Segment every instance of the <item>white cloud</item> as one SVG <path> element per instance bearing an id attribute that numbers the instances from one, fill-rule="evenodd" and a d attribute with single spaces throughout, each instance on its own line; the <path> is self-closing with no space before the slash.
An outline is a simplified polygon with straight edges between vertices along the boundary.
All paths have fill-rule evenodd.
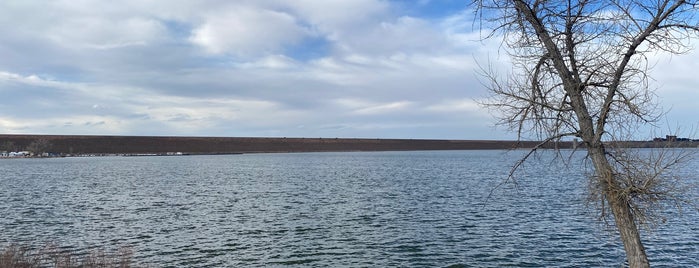
<path id="1" fill-rule="evenodd" d="M 292 58 L 281 54 L 276 54 L 274 55 L 269 55 L 251 62 L 246 62 L 238 65 L 242 68 L 263 69 L 288 69 L 292 68 L 299 67 L 299 63 Z"/>
<path id="2" fill-rule="evenodd" d="M 696 85 L 699 84 L 695 70 L 699 69 L 699 52 L 693 51 L 685 55 L 669 55 L 665 53 L 652 55 L 648 58 L 652 67 L 650 71 L 650 88 L 654 90 L 661 110 L 664 114 L 657 126 L 659 129 L 653 130 L 659 135 L 663 135 L 677 131 L 686 132 L 677 134 L 690 136 L 696 139 L 696 129 L 699 129 L 699 114 L 696 103 L 699 98 L 699 92 Z"/>
<path id="3" fill-rule="evenodd" d="M 296 0 L 294 1 L 276 1 L 282 6 L 287 6 L 293 10 L 309 24 L 313 25 L 321 31 L 327 34 L 332 39 L 338 35 L 343 34 L 354 29 L 362 28 L 366 26 L 374 23 L 390 12 L 391 7 L 386 1 L 372 0 L 326 0 L 322 1 L 310 0 Z"/>
<path id="4" fill-rule="evenodd" d="M 472 51 L 483 51 L 493 46 L 470 40 L 472 33 L 463 27 L 466 16 L 443 19 L 420 17 L 420 13 L 402 14 L 394 2 L 377 0 L 240 0 L 236 1 L 132 0 L 118 1 L 72 0 L 47 3 L 27 1 L 8 1 L 0 4 L 0 55 L 7 55 L 0 63 L 0 108 L 24 111 L 4 113 L 0 132 L 95 134 L 221 135 L 228 136 L 249 135 L 438 138 L 467 138 L 464 126 L 475 128 L 487 125 L 487 119 L 466 101 L 483 93 L 475 78 Z"/>
<path id="5" fill-rule="evenodd" d="M 378 103 L 364 100 L 356 99 L 339 99 L 332 101 L 337 105 L 347 109 L 351 114 L 362 115 L 364 116 L 369 115 L 382 115 L 394 113 L 404 111 L 410 108 L 414 103 L 410 101 L 400 101 L 384 103 Z"/>
<path id="6" fill-rule="evenodd" d="M 382 104 L 364 108 L 354 111 L 354 113 L 362 115 L 375 115 L 380 114 L 395 113 L 399 112 L 404 111 L 410 107 L 412 103 L 408 101 L 400 101 L 398 102 L 394 102 Z"/>
<path id="7" fill-rule="evenodd" d="M 4 34 L 5 41 L 23 41 L 43 42 L 66 49 L 108 49 L 132 46 L 140 46 L 153 44 L 164 38 L 167 34 L 167 29 L 160 21 L 150 16 L 146 15 L 147 11 L 130 9 L 127 1 L 122 3 L 102 1 L 52 1 L 48 2 L 30 1 L 5 1 L 0 3 L 0 7 L 3 11 L 0 17 L 0 32 Z"/>
<path id="8" fill-rule="evenodd" d="M 394 19 L 380 22 L 365 29 L 366 32 L 359 33 L 343 36 L 339 41 L 343 43 L 340 47 L 348 53 L 363 53 L 385 55 L 395 54 L 396 52 L 407 53 L 421 53 L 430 54 L 451 49 L 445 46 L 445 38 L 435 26 L 426 21 L 421 19 L 410 17 L 401 17 Z"/>
<path id="9" fill-rule="evenodd" d="M 425 111 L 444 112 L 464 112 L 479 113 L 483 110 L 478 103 L 474 100 L 470 99 L 463 99 L 459 100 L 447 100 L 434 104 L 425 107 Z"/>
<path id="10" fill-rule="evenodd" d="M 48 38 L 62 46 L 72 48 L 78 48 L 109 49 L 133 46 L 144 46 L 163 39 L 166 34 L 166 29 L 159 21 L 145 18 L 112 19 L 99 17 L 79 17 L 65 19 L 56 24 L 52 25 L 49 29 Z"/>
<path id="11" fill-rule="evenodd" d="M 232 126 L 259 127 L 269 128 L 293 122 L 304 116 L 304 111 L 288 107 L 284 107 L 278 103 L 268 100 L 198 97 L 186 97 L 163 94 L 141 88 L 54 81 L 49 81 L 34 75 L 25 76 L 6 72 L 0 72 L 0 88 L 11 90 L 24 90 L 29 85 L 31 94 L 20 99 L 6 100 L 0 103 L 6 110 L 25 111 L 19 118 L 4 117 L 0 121 L 0 132 L 15 133 L 32 129 L 45 134 L 44 128 L 63 133 L 83 133 L 96 134 L 113 133 L 117 134 L 144 133 L 166 135 L 168 131 L 179 133 L 199 133 L 227 125 Z M 59 99 L 45 98 L 46 92 L 60 91 Z M 11 88 L 2 86 L 8 82 L 16 84 Z M 32 115 L 38 111 L 40 116 Z"/>
<path id="12" fill-rule="evenodd" d="M 28 122 L 18 120 L 11 118 L 4 118 L 0 117 L 0 130 L 1 130 L 5 133 L 13 134 L 15 133 L 19 133 L 29 128 Z"/>
<path id="13" fill-rule="evenodd" d="M 194 29 L 190 41 L 203 47 L 207 52 L 215 54 L 227 53 L 239 56 L 256 56 L 279 52 L 286 45 L 291 45 L 300 41 L 306 36 L 311 35 L 310 31 L 300 26 L 292 15 L 282 12 L 271 10 L 240 6 L 205 16 L 203 24 Z"/>

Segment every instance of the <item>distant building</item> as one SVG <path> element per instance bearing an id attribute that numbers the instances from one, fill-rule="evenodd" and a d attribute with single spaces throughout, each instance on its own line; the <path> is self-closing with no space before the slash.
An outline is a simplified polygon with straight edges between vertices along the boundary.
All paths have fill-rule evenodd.
<path id="1" fill-rule="evenodd" d="M 21 151 L 17 152 L 10 152 L 8 153 L 8 157 L 26 157 L 31 155 L 30 152 L 26 151 Z"/>
<path id="2" fill-rule="evenodd" d="M 652 140 L 654 142 L 695 142 L 699 141 L 699 140 L 687 138 L 679 138 L 675 135 L 666 135 L 666 137 L 664 138 L 657 137 Z"/>

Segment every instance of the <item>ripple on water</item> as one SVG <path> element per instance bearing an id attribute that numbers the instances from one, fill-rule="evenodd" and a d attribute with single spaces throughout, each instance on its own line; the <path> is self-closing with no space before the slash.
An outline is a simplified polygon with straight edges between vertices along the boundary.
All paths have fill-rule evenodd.
<path id="1" fill-rule="evenodd" d="M 77 158 L 0 161 L 0 172 L 17 175 L 0 178 L 0 230 L 0 245 L 10 242 L 39 243 L 57 241 L 67 246 L 63 250 L 82 250 L 103 246 L 132 245 L 138 261 L 155 263 L 163 267 L 500 267 L 609 267 L 623 263 L 623 252 L 615 237 L 601 228 L 584 206 L 586 181 L 579 173 L 583 166 L 561 167 L 542 156 L 542 164 L 525 165 L 526 173 L 519 178 L 520 191 L 506 185 L 488 195 L 507 173 L 519 152 L 483 151 L 439 152 L 334 153 L 122 158 Z M 698 214 L 694 211 L 686 211 L 669 225 L 661 226 L 656 235 L 648 235 L 647 246 L 654 265 L 660 267 L 699 267 L 699 230 L 694 223 Z"/>

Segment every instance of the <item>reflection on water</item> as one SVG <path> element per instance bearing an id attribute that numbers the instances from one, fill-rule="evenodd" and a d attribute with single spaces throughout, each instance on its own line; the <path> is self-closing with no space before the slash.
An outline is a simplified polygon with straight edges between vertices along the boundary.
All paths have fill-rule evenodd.
<path id="1" fill-rule="evenodd" d="M 500 183 L 521 152 L 487 151 L 454 151 L 450 152 L 404 152 L 261 154 L 218 156 L 69 158 L 59 159 L 16 159 L 0 161 L 0 245 L 15 242 L 30 244 L 58 243 L 76 250 L 98 247 L 132 246 L 139 261 L 166 267 L 314 266 L 319 267 L 416 267 L 503 267 L 570 267 L 617 266 L 623 262 L 624 254 L 616 238 L 595 221 L 593 212 L 585 206 L 583 163 L 576 159 L 568 168 L 545 156 L 534 160 L 519 173 L 519 190 L 508 184 L 487 198 L 490 190 Z M 682 267 L 699 266 L 699 228 L 694 223 L 698 216 L 696 211 L 686 210 L 680 217 L 671 216 L 668 224 L 644 236 L 652 262 L 655 266 Z"/>

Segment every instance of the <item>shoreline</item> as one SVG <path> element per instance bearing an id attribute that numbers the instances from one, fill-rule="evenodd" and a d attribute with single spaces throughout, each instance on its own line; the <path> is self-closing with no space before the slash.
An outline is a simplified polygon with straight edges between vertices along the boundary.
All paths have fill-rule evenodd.
<path id="1" fill-rule="evenodd" d="M 37 152 L 44 157 L 120 156 L 157 156 L 202 155 L 257 153 L 334 152 L 369 151 L 414 151 L 437 150 L 472 150 L 525 149 L 534 148 L 540 141 L 484 140 L 450 140 L 428 139 L 380 139 L 358 138 L 301 138 L 233 137 L 198 137 L 176 136 L 99 136 L 77 135 L 34 135 L 0 134 L 0 153 L 4 153 L 3 158 L 21 158 L 27 156 L 9 157 L 10 152 Z M 699 141 L 628 141 L 616 143 L 620 146 L 632 148 L 661 148 L 672 147 L 695 148 L 699 147 Z M 581 143 L 570 141 L 546 144 L 542 149 L 567 149 L 584 148 Z"/>

